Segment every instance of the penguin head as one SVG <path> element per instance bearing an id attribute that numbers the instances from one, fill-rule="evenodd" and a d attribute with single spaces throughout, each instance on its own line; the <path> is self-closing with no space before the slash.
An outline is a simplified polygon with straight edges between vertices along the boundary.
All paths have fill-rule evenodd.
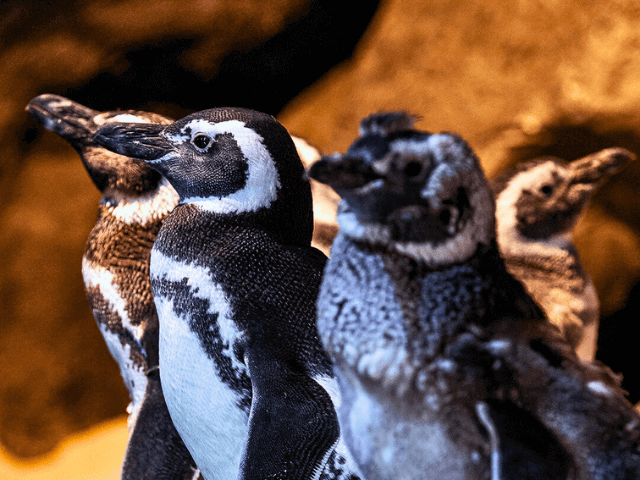
<path id="1" fill-rule="evenodd" d="M 293 240 L 309 244 L 313 227 L 313 218 L 310 187 L 292 139 L 284 127 L 273 116 L 248 109 L 232 108 L 214 108 L 189 115 L 169 125 L 139 124 L 105 125 L 94 136 L 96 142 L 118 153 L 140 159 L 165 176 L 179 194 L 182 203 L 194 203 L 200 208 L 213 213 L 225 215 L 250 214 L 262 218 L 275 229 L 285 229 L 294 236 Z"/>
<path id="2" fill-rule="evenodd" d="M 507 233 L 532 241 L 541 241 L 567 237 L 571 232 L 593 193 L 602 182 L 636 157 L 630 152 L 621 148 L 609 148 L 569 163 L 554 157 L 546 157 L 522 163 L 515 169 L 504 173 L 492 181 L 492 186 L 496 200 L 496 214 L 501 242 Z"/>
<path id="3" fill-rule="evenodd" d="M 434 268 L 464 261 L 473 255 L 481 245 L 489 246 L 494 238 L 494 208 L 492 196 L 478 160 L 469 145 L 458 135 L 450 133 L 434 134 L 413 129 L 415 118 L 403 112 L 373 114 L 362 121 L 359 138 L 351 145 L 346 153 L 326 157 L 312 166 L 309 172 L 311 177 L 332 187 L 342 198 L 338 213 L 338 221 L 342 233 L 354 240 L 387 247 L 408 255 Z"/>
<path id="4" fill-rule="evenodd" d="M 138 111 L 122 111 L 98 112 L 61 96 L 50 94 L 43 94 L 31 100 L 25 109 L 49 130 L 57 134 L 71 144 L 78 152 L 91 179 L 101 192 L 109 194 L 140 195 L 154 190 L 161 181 L 161 176 L 154 170 L 140 161 L 111 152 L 94 142 L 93 136 L 100 126 L 116 122 L 124 122 L 169 124 L 172 120 L 157 114 Z"/>

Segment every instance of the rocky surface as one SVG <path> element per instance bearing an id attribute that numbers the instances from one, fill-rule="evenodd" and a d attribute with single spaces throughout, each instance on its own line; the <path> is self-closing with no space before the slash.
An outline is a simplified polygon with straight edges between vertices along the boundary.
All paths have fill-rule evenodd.
<path id="1" fill-rule="evenodd" d="M 640 154 L 640 11 L 631 0 L 599 3 L 541 1 L 535 2 L 385 0 L 380 3 L 362 1 L 345 12 L 344 2 L 300 0 L 210 2 L 163 0 L 154 3 L 90 1 L 26 2 L 8 0 L 0 5 L 0 147 L 0 254 L 5 262 L 0 270 L 0 441 L 9 452 L 24 457 L 42 454 L 67 435 L 123 413 L 128 400 L 117 369 L 106 350 L 85 301 L 79 268 L 84 242 L 94 220 L 98 196 L 74 152 L 65 142 L 40 128 L 22 109 L 32 97 L 46 92 L 64 95 L 96 109 L 140 108 L 178 117 L 194 110 L 224 105 L 238 105 L 276 113 L 287 128 L 327 153 L 342 150 L 356 137 L 359 118 L 379 109 L 405 109 L 422 117 L 418 127 L 435 131 L 452 130 L 464 135 L 480 156 L 489 176 L 518 161 L 549 154 L 570 160 L 609 146 L 622 146 Z M 618 347 L 630 333 L 628 322 L 639 314 L 626 299 L 640 277 L 640 161 L 612 179 L 594 198 L 587 214 L 577 228 L 576 244 L 600 294 L 604 319 L 601 357 L 614 364 Z M 628 352 L 621 365 L 634 398 L 640 398 L 637 355 Z M 612 318 L 628 302 L 629 309 Z"/>

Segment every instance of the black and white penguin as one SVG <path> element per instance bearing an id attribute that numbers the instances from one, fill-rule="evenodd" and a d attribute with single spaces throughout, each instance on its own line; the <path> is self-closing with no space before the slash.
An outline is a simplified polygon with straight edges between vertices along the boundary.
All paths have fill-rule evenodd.
<path id="1" fill-rule="evenodd" d="M 491 185 L 495 196 L 498 245 L 509 272 L 524 284 L 525 288 L 542 308 L 551 322 L 558 326 L 580 358 L 589 362 L 594 359 L 597 347 L 600 307 L 597 293 L 591 279 L 582 266 L 573 239 L 573 230 L 592 194 L 603 182 L 635 157 L 631 152 L 620 148 L 609 148 L 569 163 L 554 157 L 547 157 L 525 162 L 493 179 Z"/>
<path id="2" fill-rule="evenodd" d="M 33 98 L 26 109 L 49 130 L 61 136 L 77 150 L 90 177 L 102 194 L 97 221 L 89 236 L 82 261 L 82 270 L 87 296 L 94 316 L 111 354 L 118 364 L 131 399 L 128 410 L 130 435 L 120 478 L 133 480 L 150 479 L 196 479 L 200 476 L 190 455 L 174 427 L 164 401 L 158 370 L 158 319 L 152 296 L 149 274 L 149 263 L 151 248 L 164 218 L 178 203 L 178 195 L 162 176 L 143 163 L 111 152 L 93 142 L 92 136 L 100 126 L 114 122 L 153 122 L 157 124 L 167 124 L 173 121 L 158 114 L 134 111 L 99 112 L 57 95 L 46 94 Z"/>
<path id="3" fill-rule="evenodd" d="M 640 477 L 640 417 L 633 410 L 613 374 L 602 365 L 582 363 L 518 281 L 507 272 L 496 245 L 494 201 L 476 155 L 463 139 L 452 133 L 432 134 L 414 129 L 414 118 L 404 113 L 375 114 L 363 120 L 359 137 L 344 154 L 325 157 L 310 168 L 310 176 L 333 187 L 343 197 L 338 212 L 339 230 L 326 267 L 318 302 L 318 330 L 325 347 L 334 362 L 342 397 L 338 412 L 344 439 L 367 480 L 388 479 L 520 479 L 622 480 Z"/>
<path id="4" fill-rule="evenodd" d="M 356 468 L 342 442 L 334 402 L 340 400 L 331 365 L 317 336 L 315 303 L 326 257 L 310 245 L 313 227 L 311 194 L 299 156 L 287 131 L 272 116 L 247 109 L 215 108 L 187 116 L 168 126 L 149 124 L 106 125 L 96 132 L 95 141 L 116 152 L 143 160 L 168 179 L 180 196 L 180 203 L 166 219 L 153 246 L 151 258 L 151 282 L 160 320 L 160 371 L 165 398 L 175 424 L 206 479 L 282 479 L 357 478 Z"/>

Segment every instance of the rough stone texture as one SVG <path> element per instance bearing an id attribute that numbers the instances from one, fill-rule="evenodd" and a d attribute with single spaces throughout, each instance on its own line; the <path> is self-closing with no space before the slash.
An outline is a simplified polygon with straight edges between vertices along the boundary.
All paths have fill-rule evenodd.
<path id="1" fill-rule="evenodd" d="M 383 0 L 351 58 L 332 68 L 349 56 L 375 9 L 376 2 L 361 1 L 357 9 L 334 0 L 215 1 L 211 2 L 164 0 L 149 3 L 93 1 L 26 2 L 11 0 L 0 3 L 0 204 L 0 254 L 5 261 L 0 272 L 0 441 L 14 454 L 31 457 L 51 449 L 62 437 L 125 411 L 127 394 L 90 314 L 82 288 L 80 261 L 84 242 L 94 220 L 98 196 L 71 147 L 52 134 L 46 133 L 22 110 L 29 99 L 43 92 L 58 93 L 97 109 L 140 108 L 178 117 L 197 109 L 233 104 L 277 113 L 287 128 L 327 153 L 346 149 L 356 135 L 360 118 L 381 109 L 405 109 L 422 116 L 419 128 L 462 133 L 480 156 L 489 176 L 511 164 L 547 153 L 571 160 L 605 147 L 622 146 L 640 154 L 640 9 L 631 1 L 595 2 L 534 0 L 499 2 L 396 0 Z M 595 197 L 585 218 L 577 227 L 576 244 L 601 296 L 605 321 L 625 304 L 630 289 L 640 279 L 640 165 L 639 161 L 611 180 Z M 607 331 L 601 358 L 616 359 L 617 337 L 629 338 L 628 319 L 638 316 L 630 307 L 618 316 Z M 638 354 L 628 353 L 623 367 L 631 389 L 640 398 L 637 376 Z"/>

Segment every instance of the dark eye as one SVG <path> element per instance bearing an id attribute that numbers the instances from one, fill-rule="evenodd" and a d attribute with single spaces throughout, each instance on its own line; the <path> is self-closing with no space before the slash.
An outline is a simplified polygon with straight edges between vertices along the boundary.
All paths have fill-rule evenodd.
<path id="1" fill-rule="evenodd" d="M 192 142 L 196 147 L 200 149 L 204 149 L 208 147 L 209 146 L 211 142 L 211 138 L 209 136 L 200 134 L 198 135 L 197 135 L 193 138 Z"/>
<path id="2" fill-rule="evenodd" d="M 448 225 L 451 219 L 451 212 L 447 209 L 443 210 L 439 213 L 439 219 L 442 224 L 447 225 Z"/>
<path id="3" fill-rule="evenodd" d="M 542 193 L 546 196 L 548 196 L 552 194 L 553 188 L 549 185 L 543 185 L 540 189 L 541 193 Z"/>
<path id="4" fill-rule="evenodd" d="M 404 172 L 406 176 L 411 178 L 417 176 L 421 173 L 422 169 L 422 165 L 419 161 L 413 160 L 408 162 L 407 162 L 404 167 Z"/>

